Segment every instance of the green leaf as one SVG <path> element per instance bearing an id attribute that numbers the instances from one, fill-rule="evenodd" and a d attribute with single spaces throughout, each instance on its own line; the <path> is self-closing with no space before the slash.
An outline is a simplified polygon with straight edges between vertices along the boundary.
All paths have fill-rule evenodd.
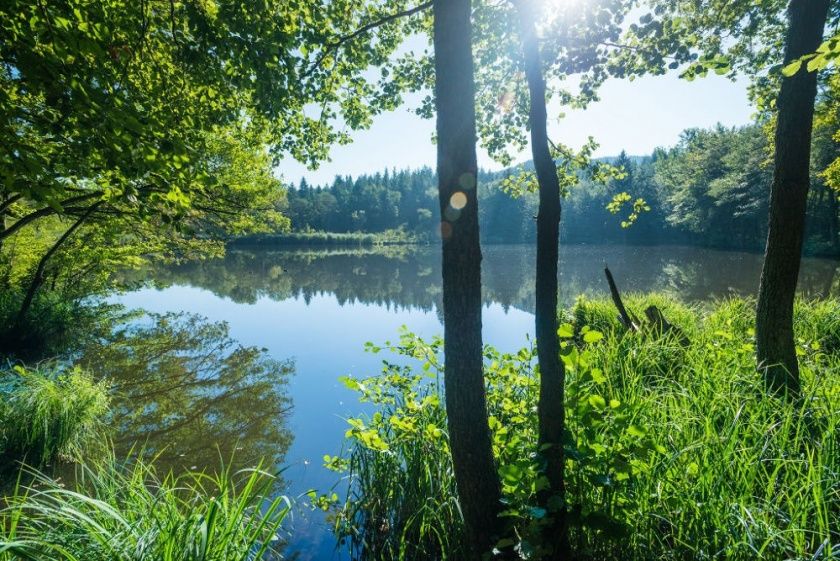
<path id="1" fill-rule="evenodd" d="M 631 424 L 625 431 L 630 435 L 639 438 L 643 437 L 648 433 L 645 429 L 635 424 Z"/>
<path id="2" fill-rule="evenodd" d="M 570 338 L 574 337 L 574 328 L 572 324 L 568 323 L 564 323 L 559 326 L 557 333 L 559 338 Z"/>
<path id="3" fill-rule="evenodd" d="M 797 59 L 783 67 L 781 71 L 784 76 L 790 77 L 797 73 L 800 69 L 802 65 L 802 59 Z"/>
<path id="4" fill-rule="evenodd" d="M 604 374 L 602 370 L 598 368 L 594 368 L 590 371 L 590 375 L 593 381 L 597 384 L 602 384 L 606 382 L 608 378 Z"/>
<path id="5" fill-rule="evenodd" d="M 584 342 L 589 343 L 594 343 L 603 339 L 605 337 L 600 331 L 590 330 L 584 334 L 583 338 Z"/>
<path id="6" fill-rule="evenodd" d="M 606 400 L 600 395 L 595 394 L 588 397 L 588 403 L 593 407 L 599 410 L 603 410 L 606 406 Z"/>

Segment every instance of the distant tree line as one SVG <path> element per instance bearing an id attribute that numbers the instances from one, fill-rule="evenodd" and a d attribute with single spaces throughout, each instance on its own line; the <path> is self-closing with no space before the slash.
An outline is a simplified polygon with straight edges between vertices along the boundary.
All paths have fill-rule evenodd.
<path id="1" fill-rule="evenodd" d="M 675 147 L 658 149 L 650 156 L 629 156 L 623 152 L 608 162 L 625 170 L 624 176 L 601 184 L 585 177 L 565 195 L 561 236 L 566 243 L 616 243 L 639 244 L 676 243 L 733 249 L 762 250 L 766 239 L 769 192 L 772 177 L 771 156 L 766 132 L 759 124 L 742 127 L 685 130 Z M 331 185 L 311 186 L 304 180 L 288 192 L 288 212 L 294 231 L 377 232 L 402 228 L 422 240 L 436 241 L 438 224 L 436 176 L 431 168 L 415 170 L 393 170 L 356 177 L 336 177 Z M 485 243 L 530 243 L 536 239 L 537 194 L 516 196 L 506 191 L 504 179 L 517 172 L 513 169 L 497 172 L 480 172 L 479 181 L 481 235 Z M 805 249 L 808 254 L 833 255 L 840 253 L 840 204 L 837 193 L 825 181 L 821 172 L 838 156 L 838 145 L 829 135 L 816 135 L 814 143 L 814 178 L 808 205 L 808 227 Z M 632 225 L 627 225 L 627 209 L 607 210 L 614 197 L 623 193 L 644 200 L 647 206 Z"/>

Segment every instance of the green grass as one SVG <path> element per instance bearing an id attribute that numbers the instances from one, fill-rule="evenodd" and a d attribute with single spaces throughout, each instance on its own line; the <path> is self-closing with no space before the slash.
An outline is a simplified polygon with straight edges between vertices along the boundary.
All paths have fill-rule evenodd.
<path id="1" fill-rule="evenodd" d="M 102 420 L 107 412 L 109 401 L 106 383 L 94 382 L 90 375 L 77 368 L 65 370 L 54 365 L 32 370 L 17 366 L 0 372 L 0 463 L 9 464 L 16 461 L 26 461 L 33 465 L 43 466 L 57 460 L 78 460 L 89 455 L 102 446 L 104 435 Z"/>
<path id="2" fill-rule="evenodd" d="M 152 464 L 138 460 L 130 464 L 122 464 L 111 459 L 102 465 L 79 468 L 74 489 L 69 489 L 59 482 L 37 473 L 32 485 L 19 485 L 0 514 L 0 561 L 19 559 L 43 561 L 252 561 L 279 559 L 282 546 L 278 533 L 291 507 L 286 499 L 274 495 L 276 477 L 259 469 L 231 473 L 227 468 L 215 475 L 191 471 L 179 476 L 158 476 Z"/>
<path id="3" fill-rule="evenodd" d="M 754 363 L 751 300 L 726 300 L 704 307 L 687 306 L 659 295 L 627 297 L 628 307 L 639 317 L 646 306 L 655 303 L 689 340 L 669 334 L 623 332 L 609 300 L 582 300 L 563 318 L 571 321 L 563 352 L 567 370 L 567 469 L 572 541 L 579 559 L 656 560 L 830 560 L 840 556 L 840 305 L 837 301 L 797 302 L 796 323 L 804 396 L 793 404 L 766 396 Z M 338 533 L 350 542 L 358 559 L 415 559 L 456 557 L 462 536 L 445 430 L 445 417 L 431 373 L 438 373 L 440 345 L 406 335 L 389 350 L 420 362 L 420 369 L 386 363 L 383 373 L 369 380 L 347 382 L 378 408 L 376 414 L 351 420 L 345 455 L 327 462 L 348 476 L 351 501 L 336 507 Z M 546 514 L 535 507 L 534 490 L 539 481 L 535 454 L 537 381 L 533 369 L 533 349 L 506 356 L 487 348 L 486 361 L 490 423 L 506 505 L 505 512 L 522 551 L 540 551 L 536 529 Z"/>
<path id="4" fill-rule="evenodd" d="M 346 499 L 335 518 L 337 534 L 357 558 L 389 560 L 455 558 L 460 551 L 462 522 L 458 503 L 453 494 L 455 484 L 446 437 L 440 428 L 445 424 L 445 416 L 434 384 L 422 373 L 412 373 L 390 364 L 381 383 L 359 383 L 351 379 L 343 379 L 346 385 L 362 394 L 363 400 L 377 405 L 378 413 L 368 420 L 352 419 L 347 435 L 351 444 L 346 458 L 326 458 L 328 467 L 340 472 L 348 471 L 351 483 Z M 412 356 L 434 356 L 439 340 L 433 349 L 412 335 L 404 334 L 402 343 Z"/>
<path id="5" fill-rule="evenodd" d="M 829 559 L 840 554 L 840 353 L 835 343 L 840 333 L 840 305 L 837 301 L 797 302 L 796 325 L 804 391 L 802 400 L 790 404 L 765 396 L 755 369 L 752 326 L 753 302 L 727 299 L 707 309 L 685 306 L 661 297 L 629 297 L 628 306 L 638 314 L 647 305 L 656 304 L 691 340 L 686 347 L 674 337 L 622 333 L 607 302 L 580 300 L 572 314 L 578 324 L 595 323 L 610 334 L 605 344 L 591 346 L 592 360 L 607 375 L 600 391 L 605 395 L 631 405 L 635 423 L 653 435 L 665 451 L 650 462 L 648 469 L 615 488 L 633 507 L 626 510 L 626 522 L 632 529 L 625 544 L 628 559 Z M 613 545 L 583 532 L 578 542 L 579 548 L 597 555 Z M 574 483 L 574 492 L 582 504 L 598 502 L 597 491 Z"/>

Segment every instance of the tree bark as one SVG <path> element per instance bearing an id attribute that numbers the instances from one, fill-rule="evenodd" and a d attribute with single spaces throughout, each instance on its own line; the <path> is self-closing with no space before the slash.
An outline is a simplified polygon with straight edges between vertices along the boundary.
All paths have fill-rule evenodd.
<path id="1" fill-rule="evenodd" d="M 775 135 L 774 174 L 770 201 L 768 233 L 756 313 L 756 344 L 758 369 L 764 374 L 766 388 L 772 393 L 795 397 L 800 392 L 800 380 L 793 331 L 793 307 L 803 245 L 807 199 L 810 181 L 809 173 L 814 107 L 817 90 L 817 73 L 807 71 L 804 65 L 795 75 L 782 79 L 777 105 L 777 121 Z M 816 50 L 822 40 L 830 0 L 792 0 L 788 8 L 789 23 L 784 58 L 786 64 Z"/>
<path id="2" fill-rule="evenodd" d="M 537 241 L 535 303 L 535 328 L 540 377 L 540 391 L 538 403 L 538 441 L 548 488 L 538 493 L 538 502 L 548 513 L 543 535 L 543 545 L 547 551 L 547 559 L 558 560 L 569 558 L 569 544 L 565 495 L 563 437 L 565 422 L 564 394 L 565 368 L 560 356 L 560 346 L 558 334 L 558 285 L 559 227 L 561 215 L 560 188 L 556 165 L 550 151 L 547 126 L 546 92 L 533 7 L 530 0 L 519 0 L 516 5 L 520 21 L 521 40 L 530 99 L 529 121 L 532 156 L 539 186 L 539 203 L 537 219 Z"/>
<path id="3" fill-rule="evenodd" d="M 483 369 L 481 321 L 481 256 L 478 219 L 476 137 L 470 0 L 434 0 L 435 100 L 437 115 L 437 161 L 441 217 L 445 376 L 445 394 L 450 444 L 458 493 L 468 535 L 471 558 L 476 559 L 491 551 L 501 528 L 499 516 L 501 491 L 493 454 L 487 415 Z"/>

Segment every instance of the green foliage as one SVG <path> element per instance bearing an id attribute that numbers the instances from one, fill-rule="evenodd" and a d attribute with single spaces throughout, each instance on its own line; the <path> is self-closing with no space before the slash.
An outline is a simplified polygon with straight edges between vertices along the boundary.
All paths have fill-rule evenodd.
<path id="1" fill-rule="evenodd" d="M 834 521 L 840 516 L 839 457 L 836 441 L 840 411 L 840 388 L 837 384 L 840 356 L 828 341 L 835 341 L 840 323 L 837 301 L 798 303 L 796 320 L 807 398 L 793 405 L 764 397 L 761 380 L 754 368 L 752 302 L 732 299 L 707 309 L 685 306 L 664 296 L 628 297 L 628 307 L 638 315 L 645 306 L 656 305 L 687 338 L 653 332 L 624 333 L 608 300 L 580 300 L 560 330 L 566 367 L 567 487 L 572 542 L 580 558 L 696 560 L 724 555 L 728 559 L 829 559 L 840 541 Z M 320 506 L 335 508 L 337 529 L 360 559 L 456 557 L 463 530 L 453 502 L 456 498 L 447 443 L 445 417 L 437 380 L 441 373 L 440 340 L 425 342 L 405 331 L 398 342 L 384 347 L 402 357 L 396 364 L 385 360 L 382 374 L 365 380 L 345 379 L 345 384 L 374 405 L 374 414 L 350 420 L 345 454 L 325 458 L 327 465 L 349 477 L 349 497 L 344 505 L 322 496 Z M 540 556 L 539 528 L 551 514 L 534 506 L 536 493 L 544 484 L 538 476 L 536 404 L 538 385 L 533 348 L 506 355 L 487 347 L 485 357 L 489 419 L 513 542 L 523 558 Z"/>
<path id="2" fill-rule="evenodd" d="M 153 464 L 138 460 L 122 464 L 111 458 L 101 465 L 89 464 L 80 466 L 74 489 L 68 489 L 62 483 L 36 472 L 32 485 L 18 486 L 12 495 L 4 499 L 6 506 L 0 512 L 0 560 L 26 559 L 37 561 L 75 560 L 96 561 L 259 561 L 279 558 L 281 548 L 278 533 L 290 509 L 287 498 L 273 495 L 275 476 L 258 468 L 237 472 L 223 469 L 218 476 L 195 471 L 178 476 L 158 474 Z"/>
<path id="3" fill-rule="evenodd" d="M 840 33 L 835 33 L 832 37 L 821 43 L 815 52 L 801 57 L 784 66 L 781 71 L 784 76 L 788 77 L 798 73 L 804 64 L 807 72 L 815 72 L 824 69 L 835 61 L 840 54 Z"/>
<path id="4" fill-rule="evenodd" d="M 57 460 L 76 460 L 93 455 L 101 448 L 104 435 L 104 418 L 110 405 L 105 382 L 94 382 L 89 374 L 78 368 L 64 369 L 57 365 L 45 365 L 33 371 L 19 366 L 0 372 L 0 457 L 6 462 L 25 461 L 33 465 L 45 465 Z"/>
<path id="5" fill-rule="evenodd" d="M 116 311 L 113 307 L 100 302 L 84 301 L 54 292 L 44 292 L 35 297 L 32 309 L 21 324 L 15 325 L 22 298 L 21 292 L 12 290 L 0 291 L 0 354 L 6 357 L 27 361 L 36 361 L 60 355 L 71 349 L 78 348 L 81 344 L 107 332 L 109 321 Z"/>
<path id="6" fill-rule="evenodd" d="M 0 162 L 0 175 L 9 179 L 0 193 L 21 195 L 28 201 L 64 214 L 67 201 L 82 194 L 109 199 L 129 199 L 147 182 L 160 180 L 163 198 L 175 209 L 191 196 L 195 171 L 201 171 L 212 182 L 207 170 L 195 165 L 206 151 L 207 132 L 245 120 L 268 134 L 275 151 L 311 163 L 324 159 L 328 145 L 349 138 L 343 127 L 358 128 L 369 124 L 371 114 L 394 105 L 400 91 L 382 91 L 359 74 L 373 64 L 382 64 L 403 38 L 403 23 L 398 21 L 365 35 L 345 46 L 337 40 L 388 10 L 400 8 L 405 2 L 393 1 L 361 6 L 346 0 L 326 4 L 269 0 L 248 8 L 236 0 L 210 0 L 196 4 L 176 1 L 162 5 L 111 0 L 104 2 L 66 1 L 46 4 L 27 0 L 13 0 L 0 8 L 0 84 L 1 137 L 9 143 Z M 306 104 L 318 107 L 320 111 L 303 111 Z"/>
<path id="7" fill-rule="evenodd" d="M 769 155 L 766 137 L 759 127 L 728 129 L 719 126 L 712 130 L 689 130 L 683 133 L 680 143 L 671 150 L 658 152 L 656 164 L 656 180 L 662 187 L 668 212 L 667 221 L 695 234 L 706 236 L 711 243 L 740 240 L 742 246 L 758 247 L 764 243 L 772 169 L 767 164 Z"/>
<path id="8" fill-rule="evenodd" d="M 708 130 L 692 129 L 685 131 L 676 147 L 657 149 L 651 157 L 632 157 L 622 152 L 618 157 L 591 161 L 591 166 L 608 168 L 596 181 L 580 170 L 565 186 L 564 215 L 576 218 L 561 221 L 561 238 L 568 243 L 686 244 L 757 250 L 765 244 L 769 189 L 772 174 L 767 136 L 759 125 L 731 129 L 720 126 Z M 305 183 L 289 192 L 289 213 L 293 229 L 304 233 L 309 228 L 334 232 L 383 232 L 393 228 L 404 228 L 408 234 L 420 240 L 438 240 L 436 177 L 429 169 L 336 178 L 331 185 L 312 187 Z M 534 217 L 538 208 L 533 167 L 530 163 L 498 172 L 479 173 L 480 229 L 483 243 L 531 243 L 536 237 Z M 836 91 L 827 91 L 821 103 L 813 148 L 815 181 L 808 202 L 809 229 L 806 235 L 806 252 L 816 254 L 836 254 L 840 248 L 840 198 L 829 189 L 834 183 L 834 168 L 840 169 L 840 142 L 833 138 L 837 130 Z"/>
<path id="9" fill-rule="evenodd" d="M 454 490 L 455 485 L 445 426 L 445 416 L 437 387 L 439 383 L 438 356 L 442 343 L 439 338 L 427 343 L 404 330 L 397 346 L 386 345 L 403 355 L 423 361 L 419 371 L 385 361 L 381 376 L 361 381 L 346 377 L 342 381 L 347 387 L 359 392 L 361 401 L 376 406 L 376 412 L 369 418 L 350 419 L 347 434 L 349 449 L 346 455 L 324 458 L 328 468 L 350 475 L 350 486 L 346 502 L 338 506 L 335 521 L 337 534 L 357 555 L 372 559 L 405 559 L 456 558 L 462 543 L 463 524 Z M 368 351 L 378 353 L 383 349 L 368 344 Z"/>

